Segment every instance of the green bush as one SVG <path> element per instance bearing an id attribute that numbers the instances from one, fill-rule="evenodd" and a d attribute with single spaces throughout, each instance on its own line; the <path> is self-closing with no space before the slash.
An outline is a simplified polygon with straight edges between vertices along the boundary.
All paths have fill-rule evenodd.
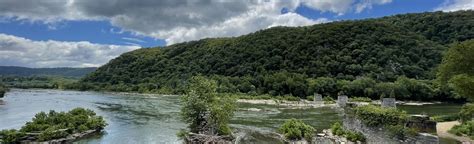
<path id="1" fill-rule="evenodd" d="M 345 134 L 345 132 L 343 128 L 341 123 L 337 122 L 335 123 L 331 126 L 331 130 L 334 135 L 341 136 Z"/>
<path id="2" fill-rule="evenodd" d="M 323 98 L 324 104 L 331 104 L 335 103 L 335 100 L 331 97 L 329 96 L 327 96 Z"/>
<path id="3" fill-rule="evenodd" d="M 300 140 L 304 138 L 305 139 L 309 141 L 311 141 L 311 139 L 313 136 L 315 132 L 315 129 L 311 126 L 307 124 L 306 125 L 303 121 L 295 119 L 289 119 L 291 120 L 287 120 L 279 129 L 279 132 L 283 134 L 284 134 L 285 138 L 292 140 Z"/>
<path id="4" fill-rule="evenodd" d="M 355 132 L 346 130 L 343 128 L 341 123 L 337 122 L 331 126 L 331 130 L 334 135 L 346 137 L 349 141 L 355 142 L 358 141 L 365 142 L 366 138 L 365 137 L 362 133 L 358 132 Z"/>
<path id="5" fill-rule="evenodd" d="M 456 125 L 447 132 L 460 136 L 464 135 L 468 136 L 472 139 L 474 139 L 474 121 L 468 121 L 464 123 L 463 123 L 460 125 Z"/>
<path id="6" fill-rule="evenodd" d="M 361 106 L 354 108 L 355 113 L 356 117 L 362 121 L 364 123 L 369 126 L 378 126 L 393 125 L 404 124 L 406 121 L 408 116 L 407 115 L 405 111 L 398 110 L 394 108 L 382 108 L 377 106 L 371 105 L 364 105 L 366 106 Z"/>
<path id="7" fill-rule="evenodd" d="M 370 98 L 366 97 L 352 97 L 354 98 L 349 98 L 349 101 L 354 102 L 372 102 L 372 100 Z"/>
<path id="8" fill-rule="evenodd" d="M 465 104 L 461 109 L 459 113 L 459 117 L 461 122 L 463 123 L 469 121 L 471 121 L 473 116 L 474 116 L 474 104 Z"/>
<path id="9" fill-rule="evenodd" d="M 0 138 L 0 143 L 13 143 L 18 142 L 21 138 L 25 136 L 25 133 L 23 132 L 18 131 L 14 129 L 10 129 L 12 130 L 4 130 L 0 131 L 0 135 L 2 138 L 1 140 Z"/>
<path id="10" fill-rule="evenodd" d="M 21 135 L 21 133 L 40 133 L 37 138 L 38 141 L 45 141 L 65 137 L 71 134 L 81 132 L 88 130 L 101 130 L 107 125 L 101 116 L 96 116 L 96 113 L 91 110 L 87 109 L 80 108 L 76 108 L 68 112 L 57 112 L 52 110 L 48 113 L 42 112 L 36 114 L 32 121 L 28 122 L 18 131 L 22 132 L 16 135 Z M 15 134 L 12 130 L 10 133 L 0 133 L 0 136 Z M 19 139 L 15 139 L 15 142 L 19 142 Z"/>
<path id="11" fill-rule="evenodd" d="M 355 142 L 359 141 L 364 142 L 365 142 L 366 138 L 365 137 L 362 133 L 358 132 L 346 131 L 345 137 L 350 141 Z"/>
<path id="12" fill-rule="evenodd" d="M 306 100 L 310 101 L 314 101 L 314 96 L 310 96 L 312 95 L 308 96 L 307 95 Z"/>
<path id="13" fill-rule="evenodd" d="M 401 125 L 395 125 L 391 126 L 386 126 L 386 127 L 388 130 L 390 135 L 393 137 L 400 139 L 406 139 L 408 137 L 412 137 L 417 135 L 417 131 L 416 130 L 412 128 L 408 128 Z"/>

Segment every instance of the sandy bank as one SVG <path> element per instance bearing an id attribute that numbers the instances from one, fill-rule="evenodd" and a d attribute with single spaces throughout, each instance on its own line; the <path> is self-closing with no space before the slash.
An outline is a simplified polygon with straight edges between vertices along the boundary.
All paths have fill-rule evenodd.
<path id="1" fill-rule="evenodd" d="M 463 143 L 464 144 L 474 144 L 474 140 L 472 140 L 468 137 L 462 137 L 454 135 L 455 134 L 448 133 L 448 130 L 452 128 L 454 126 L 460 124 L 458 121 L 451 121 L 449 122 L 443 122 L 437 123 L 437 135 L 440 137 L 455 139 Z"/>

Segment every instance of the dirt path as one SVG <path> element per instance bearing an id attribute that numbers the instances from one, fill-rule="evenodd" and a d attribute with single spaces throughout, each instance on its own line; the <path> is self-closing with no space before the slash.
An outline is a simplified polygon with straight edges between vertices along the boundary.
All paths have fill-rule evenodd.
<path id="1" fill-rule="evenodd" d="M 474 141 L 467 137 L 463 137 L 457 136 L 453 134 L 448 133 L 448 130 L 452 128 L 454 125 L 461 124 L 457 121 L 451 121 L 449 122 L 443 122 L 437 123 L 437 134 L 439 137 L 450 138 L 455 139 L 462 142 L 464 144 L 474 144 Z"/>

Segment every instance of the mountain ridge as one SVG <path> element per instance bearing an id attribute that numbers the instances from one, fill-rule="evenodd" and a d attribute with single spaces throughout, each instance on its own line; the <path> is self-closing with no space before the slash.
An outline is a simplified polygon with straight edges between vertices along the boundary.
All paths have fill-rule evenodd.
<path id="1" fill-rule="evenodd" d="M 220 92 L 236 92 L 281 95 L 289 94 L 301 96 L 310 94 L 310 90 L 295 90 L 300 88 L 308 89 L 310 79 L 324 77 L 352 81 L 365 76 L 378 82 L 392 82 L 401 77 L 406 77 L 418 80 L 431 80 L 435 78 L 435 68 L 440 63 L 442 55 L 450 43 L 474 38 L 474 11 L 458 11 L 456 12 L 432 12 L 413 14 L 407 14 L 361 20 L 340 21 L 301 27 L 274 27 L 238 37 L 228 38 L 211 38 L 175 44 L 169 46 L 137 50 L 125 53 L 109 62 L 81 80 L 82 84 L 93 84 L 95 88 L 116 91 L 147 91 L 159 89 L 173 93 L 181 93 L 186 85 L 187 79 L 195 75 L 203 75 L 217 80 L 223 87 Z M 289 86 L 288 82 L 296 85 Z"/>

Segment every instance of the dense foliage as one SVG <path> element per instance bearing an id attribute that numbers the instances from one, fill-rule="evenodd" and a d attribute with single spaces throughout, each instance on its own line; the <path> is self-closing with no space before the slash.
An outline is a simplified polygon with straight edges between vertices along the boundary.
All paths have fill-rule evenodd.
<path id="1" fill-rule="evenodd" d="M 71 77 L 75 77 L 77 78 L 82 77 L 96 70 L 98 68 L 93 67 L 85 68 L 28 68 L 24 67 L 8 66 L 0 66 L 0 76 L 18 76 L 22 77 L 39 76 L 50 76 Z"/>
<path id="2" fill-rule="evenodd" d="M 107 125 L 101 116 L 97 116 L 92 110 L 80 108 L 76 108 L 68 112 L 56 112 L 52 110 L 48 113 L 42 112 L 36 114 L 32 121 L 28 122 L 19 130 L 4 130 L 0 132 L 0 138 L 1 136 L 0 142 L 9 143 L 16 143 L 20 141 L 22 137 L 28 133 L 40 133 L 35 137 L 36 141 L 45 141 L 53 139 L 62 138 L 66 137 L 71 134 L 82 132 L 89 130 L 101 130 Z"/>
<path id="3" fill-rule="evenodd" d="M 418 132 L 415 128 L 406 127 L 406 123 L 408 120 L 408 116 L 405 111 L 400 110 L 393 108 L 383 108 L 379 106 L 371 105 L 366 105 L 364 106 L 359 106 L 353 109 L 356 117 L 358 119 L 368 126 L 373 127 L 382 127 L 387 130 L 391 137 L 403 140 L 404 139 L 415 136 Z"/>
<path id="4" fill-rule="evenodd" d="M 372 105 L 364 105 L 366 106 L 361 106 L 354 108 L 355 114 L 355 116 L 368 126 L 378 126 L 393 125 L 404 124 L 406 121 L 408 117 L 406 113 L 406 112 L 393 108 L 382 108 L 378 106 Z"/>
<path id="5" fill-rule="evenodd" d="M 442 64 L 440 66 L 438 76 L 439 80 L 443 86 L 451 86 L 458 95 L 472 100 L 474 99 L 474 68 L 473 70 L 474 64 L 474 39 L 460 43 L 455 43 L 447 52 L 443 58 Z"/>
<path id="6" fill-rule="evenodd" d="M 307 124 L 306 125 L 303 121 L 295 119 L 289 119 L 291 120 L 287 120 L 284 124 L 282 124 L 278 130 L 278 131 L 284 135 L 286 139 L 293 140 L 298 140 L 305 139 L 309 141 L 311 141 L 313 136 L 315 132 L 315 129 L 311 126 Z"/>
<path id="7" fill-rule="evenodd" d="M 458 115 L 459 116 L 459 120 L 463 123 L 470 121 L 471 121 L 474 116 L 474 104 L 470 103 L 464 105 L 463 106 L 460 111 Z"/>
<path id="8" fill-rule="evenodd" d="M 217 85 L 215 81 L 207 79 L 200 76 L 196 76 L 191 78 L 189 89 L 185 95 L 181 97 L 182 106 L 181 111 L 181 115 L 184 122 L 188 124 L 189 131 L 193 133 L 205 134 L 212 135 L 227 135 L 231 134 L 231 130 L 229 126 L 229 121 L 232 117 L 236 109 L 235 100 L 229 97 L 218 97 L 216 91 Z"/>
<path id="9" fill-rule="evenodd" d="M 463 135 L 470 137 L 472 139 L 474 139 L 474 121 L 469 121 L 467 122 L 466 122 L 460 125 L 456 125 L 451 129 L 447 132 L 460 136 L 464 136 Z"/>
<path id="10" fill-rule="evenodd" d="M 65 89 L 71 87 L 72 87 L 73 83 L 78 81 L 78 79 L 76 78 L 70 78 L 55 76 L 0 76 L 0 82 L 9 87 L 18 88 L 35 88 L 56 89 Z"/>
<path id="11" fill-rule="evenodd" d="M 334 135 L 346 137 L 347 139 L 348 140 L 354 142 L 360 141 L 361 142 L 365 142 L 366 138 L 365 137 L 362 133 L 358 132 L 354 132 L 352 131 L 346 130 L 343 128 L 341 123 L 337 122 L 331 126 L 331 131 Z"/>
<path id="12" fill-rule="evenodd" d="M 450 42 L 462 41 L 474 38 L 474 11 L 461 11 L 446 13 L 440 12 L 400 15 L 375 19 L 351 21 L 342 21 L 303 27 L 275 27 L 239 37 L 206 39 L 176 44 L 165 47 L 141 49 L 126 53 L 104 65 L 83 79 L 81 83 L 76 85 L 76 89 L 86 89 L 167 93 L 185 93 L 189 78 L 196 75 L 202 75 L 218 81 L 217 93 L 246 93 L 252 95 L 270 94 L 274 96 L 283 95 L 290 95 L 302 98 L 317 92 L 326 96 L 336 96 L 339 91 L 347 91 L 346 95 L 377 99 L 382 95 L 389 96 L 392 91 L 397 98 L 415 100 L 438 100 L 450 96 L 449 90 L 440 89 L 432 81 L 435 77 L 435 68 L 441 61 L 442 54 Z M 408 83 L 408 87 L 401 87 Z"/>

